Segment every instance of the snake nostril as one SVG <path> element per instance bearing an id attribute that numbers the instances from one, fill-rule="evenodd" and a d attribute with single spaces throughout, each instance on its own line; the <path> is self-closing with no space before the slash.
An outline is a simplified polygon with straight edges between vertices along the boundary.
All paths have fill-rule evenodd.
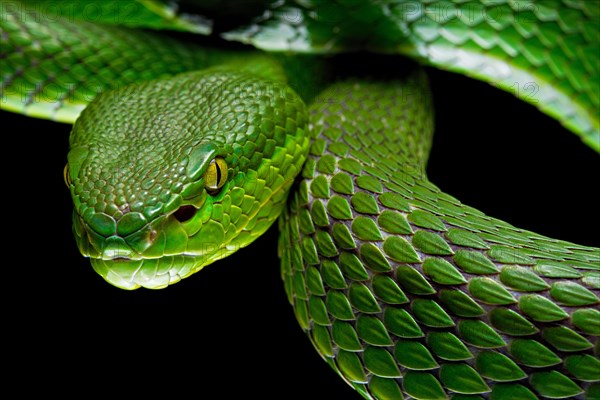
<path id="1" fill-rule="evenodd" d="M 196 208 L 194 206 L 188 205 L 183 205 L 185 206 L 181 206 L 178 210 L 173 213 L 174 218 L 178 220 L 180 222 L 185 222 L 189 220 L 194 216 L 196 212 Z"/>

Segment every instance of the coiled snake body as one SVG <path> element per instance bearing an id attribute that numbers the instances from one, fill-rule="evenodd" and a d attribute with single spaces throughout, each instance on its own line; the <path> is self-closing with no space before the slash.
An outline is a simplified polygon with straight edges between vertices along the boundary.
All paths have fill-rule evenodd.
<path id="1" fill-rule="evenodd" d="M 178 15 L 158 2 L 126 3 L 138 11 L 137 21 L 88 23 L 76 6 L 74 18 L 28 18 L 14 3 L 2 2 L 3 109 L 74 124 L 65 178 L 74 202 L 74 231 L 79 248 L 100 275 L 113 284 L 126 289 L 165 287 L 250 244 L 279 218 L 279 252 L 285 289 L 300 325 L 327 363 L 364 397 L 382 399 L 412 398 L 431 399 L 476 395 L 496 399 L 537 398 L 600 398 L 599 322 L 600 250 L 544 237 L 490 217 L 439 190 L 424 174 L 433 131 L 432 104 L 425 73 L 411 61 L 393 56 L 356 55 L 333 58 L 202 47 L 134 28 L 167 28 L 200 32 L 207 27 L 203 21 Z M 448 6 L 444 2 L 367 3 L 352 6 L 275 3 L 250 24 L 222 34 L 227 39 L 243 41 L 264 49 L 326 53 L 357 49 L 409 55 L 425 62 L 499 84 L 535 76 L 541 100 L 538 107 L 580 135 L 589 146 L 598 149 L 598 9 L 590 2 L 571 2 L 555 5 L 533 3 L 525 10 L 517 10 L 512 2 L 454 4 L 462 13 L 441 22 L 431 16 L 432 6 Z M 354 72 L 351 57 L 373 57 L 374 69 Z M 465 19 L 466 4 L 488 17 Z M 333 10 L 337 13 L 336 23 L 317 19 Z M 118 13 L 117 2 L 103 2 L 104 6 Z"/>

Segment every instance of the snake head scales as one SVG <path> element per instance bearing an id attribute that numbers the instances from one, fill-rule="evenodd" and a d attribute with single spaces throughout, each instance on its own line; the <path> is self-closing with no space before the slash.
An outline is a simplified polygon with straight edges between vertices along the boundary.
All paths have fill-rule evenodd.
<path id="1" fill-rule="evenodd" d="M 94 269 L 108 281 L 121 288 L 133 289 L 139 287 L 162 288 L 183 278 L 251 243 L 273 223 L 280 213 L 294 179 L 306 158 L 309 142 L 306 134 L 307 114 L 304 102 L 285 84 L 260 78 L 251 74 L 220 67 L 181 75 L 173 79 L 159 79 L 106 92 L 94 100 L 84 111 L 73 127 L 65 176 L 74 204 L 74 231 L 81 254 L 90 257 Z"/>

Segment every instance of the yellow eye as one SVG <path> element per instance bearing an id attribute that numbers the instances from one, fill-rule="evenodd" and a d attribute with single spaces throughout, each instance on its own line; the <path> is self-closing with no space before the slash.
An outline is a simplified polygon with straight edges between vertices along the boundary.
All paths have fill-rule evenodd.
<path id="1" fill-rule="evenodd" d="M 221 189 L 225 183 L 227 179 L 227 164 L 223 158 L 217 157 L 211 161 L 204 176 L 204 184 L 207 191 L 213 194 Z"/>
<path id="2" fill-rule="evenodd" d="M 69 189 L 72 184 L 72 180 L 71 182 L 69 167 L 67 163 L 64 168 L 63 172 L 64 182 Z"/>

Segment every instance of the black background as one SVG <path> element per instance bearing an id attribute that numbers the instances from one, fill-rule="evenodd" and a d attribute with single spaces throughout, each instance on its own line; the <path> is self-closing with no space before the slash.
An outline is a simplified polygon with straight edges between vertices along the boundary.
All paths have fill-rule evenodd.
<path id="1" fill-rule="evenodd" d="M 252 245 L 165 290 L 122 291 L 107 284 L 78 253 L 71 232 L 71 202 L 62 178 L 70 126 L 1 112 L 3 167 L 2 197 L 4 201 L 2 280 L 5 297 L 2 329 L 10 334 L 5 346 L 12 356 L 7 367 L 32 385 L 22 387 L 23 393 L 41 390 L 47 393 L 86 396 L 100 392 L 151 394 L 171 393 L 168 397 L 229 398 L 263 393 L 267 397 L 291 399 L 359 398 L 319 357 L 297 324 L 280 280 L 274 228 Z M 600 224 L 595 189 L 600 158 L 558 123 L 510 95 L 481 82 L 430 69 L 436 112 L 436 134 L 428 171 L 432 181 L 463 202 L 517 226 L 553 237 L 588 245 L 600 245 L 596 227 Z"/>

